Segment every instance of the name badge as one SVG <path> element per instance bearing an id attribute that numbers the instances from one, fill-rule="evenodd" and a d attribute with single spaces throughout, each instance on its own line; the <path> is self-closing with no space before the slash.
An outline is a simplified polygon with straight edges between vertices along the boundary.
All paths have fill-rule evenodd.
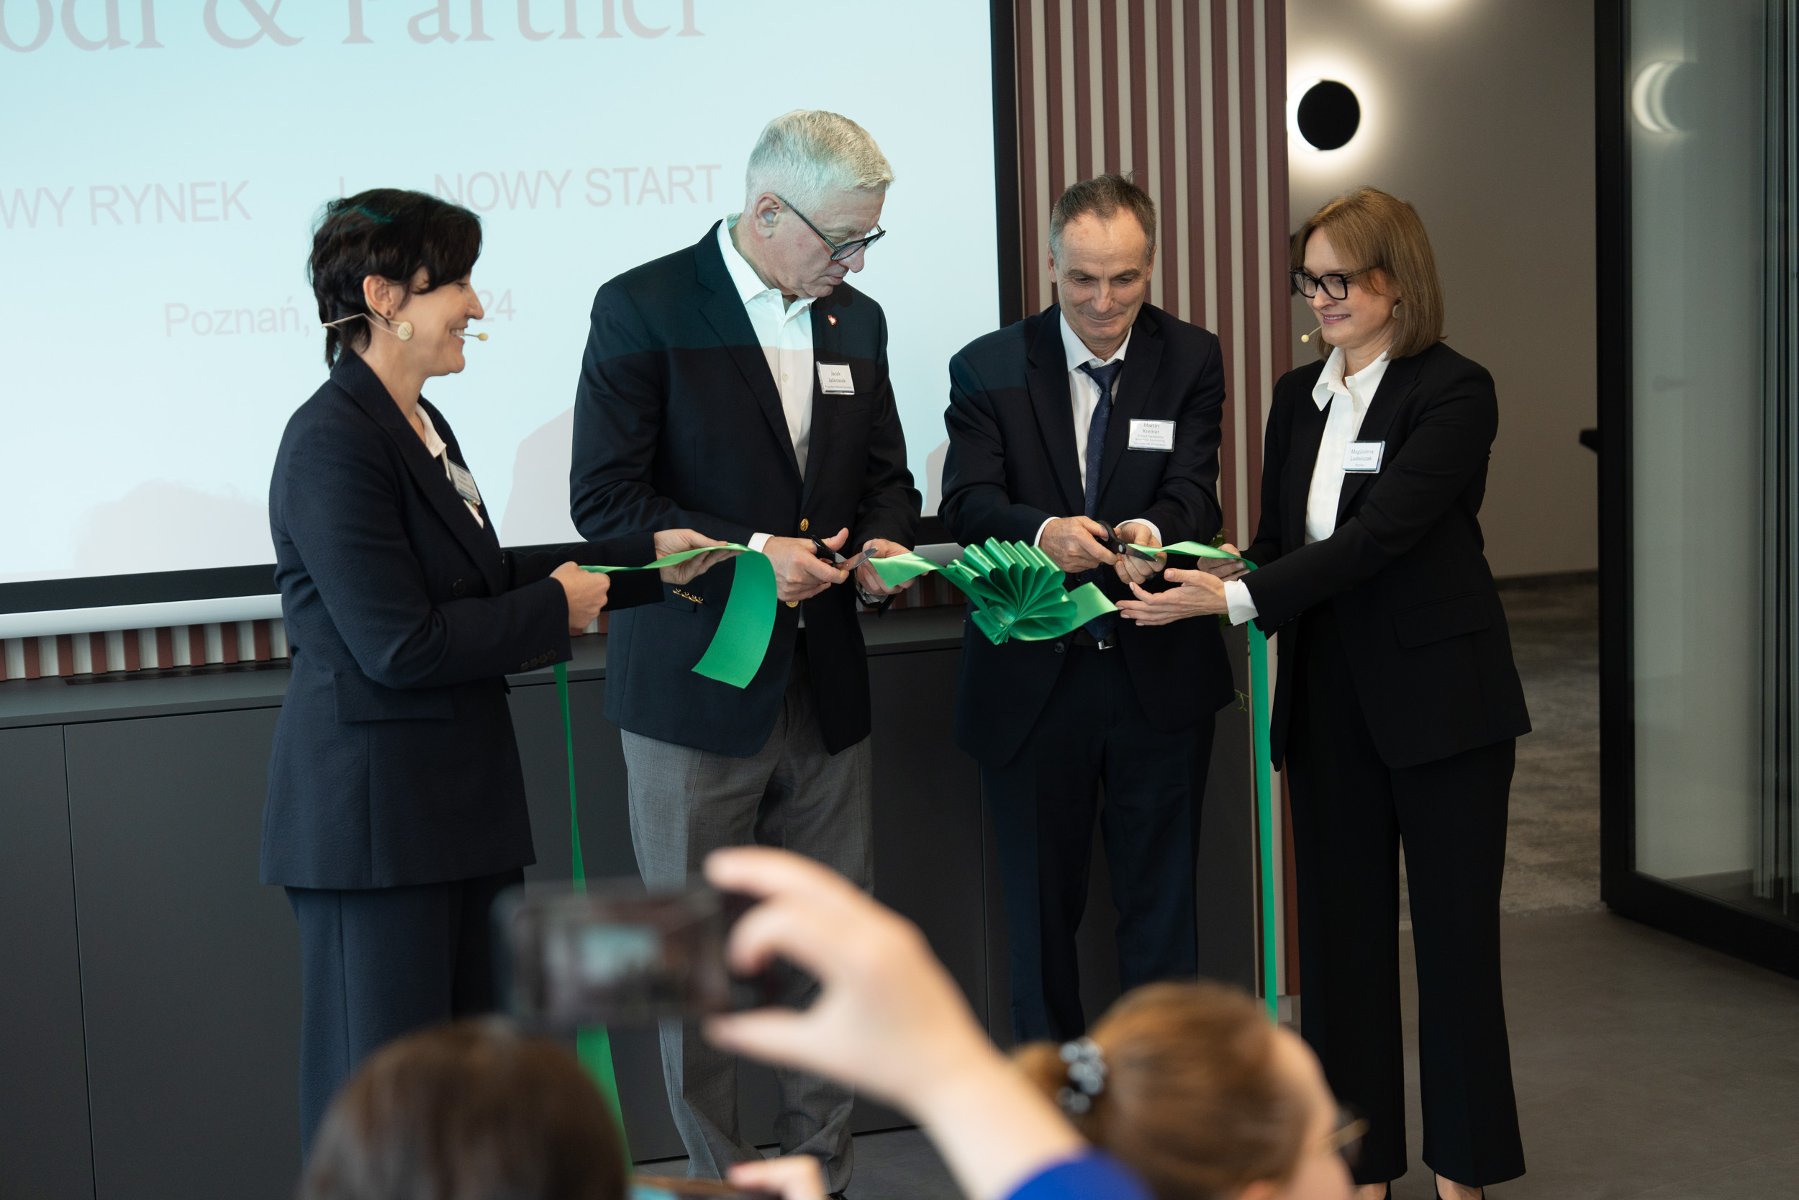
<path id="1" fill-rule="evenodd" d="M 832 364 L 820 362 L 816 364 L 820 388 L 823 393 L 829 395 L 855 395 L 851 367 L 847 364 Z"/>
<path id="2" fill-rule="evenodd" d="M 1347 473 L 1375 473 L 1379 471 L 1384 451 L 1384 440 L 1370 442 L 1351 442 L 1346 445 L 1343 461 L 1343 470 Z"/>
<path id="3" fill-rule="evenodd" d="M 1170 452 L 1174 448 L 1175 422 L 1171 420 L 1152 420 L 1132 419 L 1129 424 L 1128 449 Z"/>
<path id="4" fill-rule="evenodd" d="M 480 507 L 481 497 L 471 473 L 461 465 L 449 459 L 446 454 L 446 463 L 449 476 L 457 492 L 465 502 Z"/>

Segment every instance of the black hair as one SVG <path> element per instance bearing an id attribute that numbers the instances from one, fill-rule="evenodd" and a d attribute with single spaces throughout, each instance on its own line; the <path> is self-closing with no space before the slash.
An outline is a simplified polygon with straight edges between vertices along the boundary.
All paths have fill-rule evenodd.
<path id="1" fill-rule="evenodd" d="M 468 277 L 481 249 L 481 220 L 471 211 L 419 191 L 375 189 L 327 202 L 315 228 L 308 272 L 322 324 L 370 314 L 363 293 L 363 279 L 372 274 L 412 287 L 414 276 L 424 270 L 423 292 Z M 325 328 L 325 361 L 335 366 L 345 347 L 359 351 L 367 345 L 370 335 L 366 318 Z"/>

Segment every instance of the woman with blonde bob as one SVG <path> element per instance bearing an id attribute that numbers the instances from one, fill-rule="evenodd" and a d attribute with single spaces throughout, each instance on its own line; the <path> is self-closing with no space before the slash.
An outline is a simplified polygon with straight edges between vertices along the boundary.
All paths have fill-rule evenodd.
<path id="1" fill-rule="evenodd" d="M 1158 1200 L 1342 1200 L 1351 1192 L 1343 1153 L 1352 1149 L 1363 1125 L 1340 1114 L 1315 1058 L 1296 1035 L 1279 1027 L 1245 994 L 1222 985 L 1166 983 L 1140 987 L 1119 1000 L 1085 1037 L 1060 1046 L 1041 1041 L 1018 1048 L 1013 1059 L 1041 1092 L 1054 1099 L 1088 1141 L 1133 1170 Z"/>
<path id="2" fill-rule="evenodd" d="M 1417 965 L 1423 1156 L 1443 1200 L 1468 1200 L 1524 1172 L 1501 988 L 1499 906 L 1516 738 L 1529 731 L 1529 720 L 1478 518 L 1499 411 L 1490 373 L 1444 343 L 1444 300 L 1429 239 L 1411 204 L 1366 187 L 1325 203 L 1293 237 L 1291 279 L 1319 323 L 1321 359 L 1278 380 L 1267 425 L 1259 528 L 1244 556 L 1256 570 L 1228 561 L 1164 574 L 1181 586 L 1121 603 L 1126 618 L 1153 624 L 1217 612 L 1280 634 L 1279 671 L 1272 712 L 1271 749 L 1291 788 L 1297 876 L 1303 1035 L 1317 1052 L 1334 1093 L 1369 1117 L 1370 1128 L 1356 1172 L 1362 1200 L 1381 1200 L 1407 1167 L 1398 936 L 1398 855 L 1403 844 Z"/>

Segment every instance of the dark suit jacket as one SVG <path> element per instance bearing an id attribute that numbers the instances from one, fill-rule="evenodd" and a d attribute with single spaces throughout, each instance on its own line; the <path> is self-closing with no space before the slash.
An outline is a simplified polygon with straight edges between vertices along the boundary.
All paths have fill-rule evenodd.
<path id="1" fill-rule="evenodd" d="M 975 340 L 952 359 L 942 517 L 952 536 L 965 545 L 993 538 L 1031 543 L 1046 518 L 1079 515 L 1085 506 L 1058 307 Z M 1211 539 L 1223 521 L 1216 493 L 1224 382 L 1219 344 L 1215 335 L 1145 304 L 1134 325 L 1108 426 L 1101 468 L 1099 517 L 1115 525 L 1137 517 L 1155 521 L 1165 542 Z M 1012 758 L 1037 720 L 1065 661 L 1065 640 L 994 645 L 970 625 L 965 630 L 957 713 L 957 743 L 983 763 L 999 766 Z M 1151 628 L 1120 620 L 1117 636 L 1137 697 L 1156 728 L 1169 732 L 1192 728 L 1230 700 L 1235 692 L 1217 621 L 1189 621 Z M 1173 452 L 1128 449 L 1131 419 L 1170 420 L 1176 424 Z M 1131 595 L 1110 568 L 1101 572 L 1101 589 L 1115 600 Z"/>
<path id="2" fill-rule="evenodd" d="M 696 245 L 635 268 L 604 284 L 596 295 L 574 412 L 571 512 L 581 534 L 592 539 L 680 525 L 739 543 L 754 534 L 827 537 L 847 526 L 852 548 L 878 536 L 909 547 L 915 535 L 921 498 L 913 488 L 888 373 L 886 322 L 878 305 L 846 283 L 810 307 L 816 363 L 849 365 L 856 394 L 826 395 L 815 384 L 808 462 L 802 477 L 768 362 L 720 254 L 716 226 Z M 781 605 L 768 655 L 751 684 L 740 690 L 691 671 L 712 638 L 737 565 L 730 561 L 656 604 L 621 615 L 609 625 L 606 713 L 623 728 L 655 739 L 734 756 L 753 755 L 766 741 L 778 716 L 793 659 L 799 610 Z M 867 669 L 853 586 L 846 583 L 803 603 L 809 661 L 825 744 L 833 754 L 867 736 L 870 726 Z"/>
<path id="3" fill-rule="evenodd" d="M 1307 495 L 1326 418 L 1310 395 L 1324 362 L 1295 369 L 1278 380 L 1266 434 L 1260 528 L 1245 556 L 1261 567 L 1244 578 L 1264 630 L 1283 634 L 1273 715 L 1270 746 L 1278 765 L 1287 745 L 1293 670 L 1301 650 L 1296 616 L 1319 604 L 1332 604 L 1356 683 L 1356 694 L 1381 757 L 1391 768 L 1421 764 L 1527 733 L 1529 722 L 1504 615 L 1484 554 L 1478 515 L 1497 421 L 1494 383 L 1487 371 L 1440 342 L 1419 354 L 1390 361 L 1355 440 L 1386 442 L 1378 474 L 1345 474 L 1334 534 L 1309 546 L 1303 542 Z"/>
<path id="4" fill-rule="evenodd" d="M 306 888 L 369 888 L 439 882 L 505 871 L 534 862 L 524 789 L 503 676 L 568 659 L 567 604 L 560 585 L 547 576 L 560 562 L 643 563 L 653 554 L 649 537 L 603 546 L 568 546 L 533 555 L 504 551 L 490 519 L 479 525 L 373 372 L 353 353 L 345 353 L 326 383 L 290 418 L 278 452 L 270 488 L 270 518 L 292 668 L 271 757 L 261 856 L 262 881 Z M 614 575 L 608 607 L 656 599 L 661 585 L 648 572 Z M 444 416 L 420 399 L 455 460 L 468 465 Z"/>

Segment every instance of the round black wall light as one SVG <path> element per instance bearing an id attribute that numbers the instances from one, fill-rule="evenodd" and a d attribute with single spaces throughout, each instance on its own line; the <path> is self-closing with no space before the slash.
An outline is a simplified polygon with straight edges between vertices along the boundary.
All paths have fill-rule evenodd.
<path id="1" fill-rule="evenodd" d="M 1350 141 L 1358 129 L 1360 120 L 1360 105 L 1353 91 L 1343 83 L 1332 80 L 1323 80 L 1312 85 L 1300 98 L 1295 115 L 1298 132 L 1313 147 L 1326 151 L 1338 149 Z"/>

